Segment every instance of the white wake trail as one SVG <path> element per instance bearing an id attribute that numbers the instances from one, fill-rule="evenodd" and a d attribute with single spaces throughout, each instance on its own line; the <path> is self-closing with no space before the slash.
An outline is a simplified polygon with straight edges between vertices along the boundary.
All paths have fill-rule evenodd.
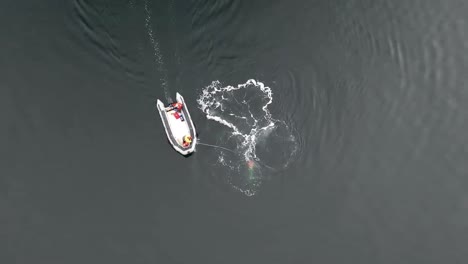
<path id="1" fill-rule="evenodd" d="M 160 75 L 161 86 L 163 87 L 166 99 L 166 100 L 170 100 L 170 95 L 168 90 L 167 77 L 167 72 L 165 68 L 164 63 L 163 57 L 160 50 L 160 46 L 155 36 L 151 23 L 151 11 L 148 4 L 148 0 L 145 0 L 144 4 L 145 14 L 145 25 L 149 39 L 152 45 L 154 58 L 157 65 L 157 69 Z"/>

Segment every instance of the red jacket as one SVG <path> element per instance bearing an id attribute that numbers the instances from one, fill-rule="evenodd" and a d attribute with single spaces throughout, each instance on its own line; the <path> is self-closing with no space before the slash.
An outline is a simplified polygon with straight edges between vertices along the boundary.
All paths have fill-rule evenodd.
<path id="1" fill-rule="evenodd" d="M 181 111 L 181 110 L 183 106 L 183 104 L 179 102 L 177 102 L 172 105 L 179 111 Z"/>

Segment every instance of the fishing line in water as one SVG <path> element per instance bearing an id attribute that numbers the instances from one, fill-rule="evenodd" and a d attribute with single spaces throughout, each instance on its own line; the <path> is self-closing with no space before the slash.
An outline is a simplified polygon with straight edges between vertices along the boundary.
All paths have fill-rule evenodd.
<path id="1" fill-rule="evenodd" d="M 216 148 L 217 148 L 221 149 L 226 150 L 233 153 L 237 155 L 239 155 L 240 154 L 232 150 L 227 148 L 215 145 L 207 144 L 199 142 L 196 144 L 201 145 Z M 253 176 L 253 171 L 255 164 L 255 162 L 251 159 L 247 161 L 247 167 L 249 171 L 249 175 L 251 179 Z"/>
<path id="2" fill-rule="evenodd" d="M 224 147 L 223 147 L 215 145 L 207 144 L 199 142 L 196 144 L 201 145 L 207 146 L 211 147 L 218 148 L 229 151 L 233 153 L 237 153 L 232 150 Z"/>

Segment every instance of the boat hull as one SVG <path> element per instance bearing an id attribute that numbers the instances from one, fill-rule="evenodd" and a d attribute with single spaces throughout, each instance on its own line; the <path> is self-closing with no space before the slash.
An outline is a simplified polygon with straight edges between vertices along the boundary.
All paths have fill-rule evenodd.
<path id="1" fill-rule="evenodd" d="M 183 97 L 178 93 L 176 95 L 176 101 L 182 103 L 183 107 L 181 111 L 177 112 L 176 110 L 166 111 L 167 105 L 163 104 L 158 98 L 157 103 L 157 107 L 169 142 L 176 151 L 183 155 L 188 155 L 195 152 L 197 141 L 197 137 L 196 130 L 191 117 L 186 103 L 185 102 Z M 187 147 L 183 147 L 183 138 L 185 135 L 189 135 L 193 138 L 191 144 Z"/>

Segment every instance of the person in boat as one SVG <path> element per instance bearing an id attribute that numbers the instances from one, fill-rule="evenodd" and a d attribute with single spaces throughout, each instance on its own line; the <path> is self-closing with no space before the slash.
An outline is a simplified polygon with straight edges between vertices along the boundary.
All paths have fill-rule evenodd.
<path id="1" fill-rule="evenodd" d="M 183 138 L 183 147 L 189 147 L 192 141 L 192 137 L 189 135 L 185 135 Z"/>
<path id="2" fill-rule="evenodd" d="M 175 102 L 171 104 L 166 108 L 167 113 L 168 112 L 172 110 L 176 110 L 177 112 L 181 112 L 182 108 L 183 108 L 183 104 L 180 102 Z"/>

